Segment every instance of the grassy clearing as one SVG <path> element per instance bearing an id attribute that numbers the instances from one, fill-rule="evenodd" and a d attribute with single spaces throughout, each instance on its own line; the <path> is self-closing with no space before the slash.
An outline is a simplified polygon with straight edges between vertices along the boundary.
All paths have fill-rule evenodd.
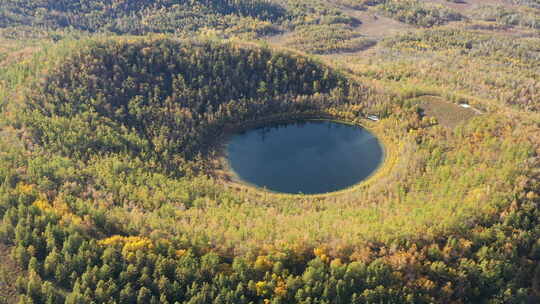
<path id="1" fill-rule="evenodd" d="M 472 119 L 477 113 L 472 108 L 464 108 L 454 103 L 449 102 L 439 97 L 433 96 L 424 96 L 417 99 L 420 108 L 425 116 L 435 118 L 440 125 L 450 128 L 454 128 L 461 123 Z"/>

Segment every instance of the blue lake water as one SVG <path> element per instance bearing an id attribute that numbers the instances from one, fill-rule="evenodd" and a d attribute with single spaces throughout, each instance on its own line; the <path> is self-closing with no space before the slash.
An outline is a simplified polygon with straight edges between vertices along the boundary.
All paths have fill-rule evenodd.
<path id="1" fill-rule="evenodd" d="M 276 192 L 314 194 L 332 192 L 354 185 L 368 177 L 378 168 L 384 157 L 383 149 L 377 138 L 370 132 L 360 127 L 327 121 L 304 121 L 294 123 L 273 125 L 254 129 L 234 135 L 230 140 L 227 146 L 227 155 L 230 167 L 242 181 Z"/>

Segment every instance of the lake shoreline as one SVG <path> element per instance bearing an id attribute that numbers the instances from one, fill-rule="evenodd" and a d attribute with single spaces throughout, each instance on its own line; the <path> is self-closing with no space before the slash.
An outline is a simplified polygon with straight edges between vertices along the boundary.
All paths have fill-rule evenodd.
<path id="1" fill-rule="evenodd" d="M 238 124 L 231 124 L 224 127 L 220 135 L 215 138 L 213 143 L 214 153 L 212 160 L 212 176 L 221 182 L 225 187 L 247 192 L 253 192 L 266 195 L 297 198 L 305 197 L 318 198 L 332 197 L 343 194 L 352 192 L 372 183 L 379 176 L 384 176 L 395 163 L 395 150 L 392 143 L 382 135 L 382 131 L 377 129 L 378 122 L 373 122 L 364 117 L 358 117 L 352 119 L 321 112 L 303 113 L 294 113 L 286 115 L 280 114 L 243 122 Z M 359 127 L 368 131 L 376 138 L 382 150 L 381 159 L 376 169 L 368 176 L 357 183 L 339 190 L 329 192 L 309 194 L 297 193 L 287 193 L 274 191 L 260 187 L 252 183 L 246 181 L 239 177 L 231 167 L 228 158 L 226 146 L 232 137 L 236 134 L 250 130 L 270 126 L 277 124 L 289 124 L 304 121 L 324 121 Z"/>

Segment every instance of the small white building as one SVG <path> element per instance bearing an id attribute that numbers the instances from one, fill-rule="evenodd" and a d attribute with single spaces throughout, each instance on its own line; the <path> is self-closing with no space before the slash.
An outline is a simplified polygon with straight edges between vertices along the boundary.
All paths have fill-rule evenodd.
<path id="1" fill-rule="evenodd" d="M 378 121 L 380 120 L 377 116 L 373 115 L 369 115 L 366 117 L 370 120 L 374 121 Z"/>

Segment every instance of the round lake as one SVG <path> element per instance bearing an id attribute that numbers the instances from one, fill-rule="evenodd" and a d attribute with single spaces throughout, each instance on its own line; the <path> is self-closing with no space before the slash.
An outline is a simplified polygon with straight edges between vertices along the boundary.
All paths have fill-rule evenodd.
<path id="1" fill-rule="evenodd" d="M 227 146 L 227 152 L 229 164 L 234 173 L 244 182 L 276 192 L 314 194 L 332 192 L 354 185 L 371 175 L 379 166 L 383 158 L 383 150 L 377 138 L 367 130 L 360 127 L 327 121 L 304 121 L 294 123 L 280 124 L 254 129 L 234 135 Z"/>

